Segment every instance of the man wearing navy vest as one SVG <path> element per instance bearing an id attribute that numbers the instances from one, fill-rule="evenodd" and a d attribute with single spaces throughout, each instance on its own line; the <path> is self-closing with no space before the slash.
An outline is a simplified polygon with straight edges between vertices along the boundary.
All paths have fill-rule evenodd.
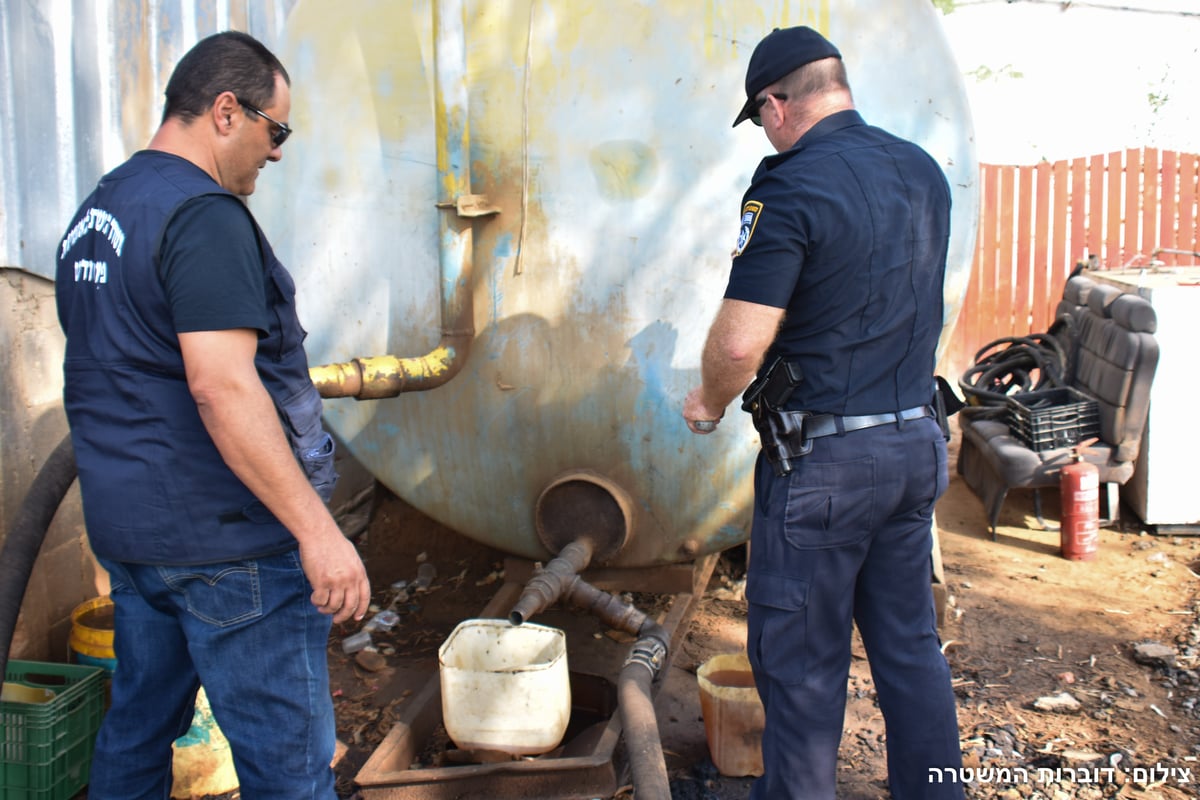
<path id="1" fill-rule="evenodd" d="M 763 748 L 764 773 L 752 788 L 752 800 L 834 800 L 854 624 L 862 635 L 885 724 L 889 787 L 892 800 L 962 800 L 961 755 L 950 669 L 940 649 L 931 586 L 932 512 L 948 481 L 946 445 L 933 408 L 935 351 L 942 324 L 943 282 L 949 235 L 950 191 L 940 167 L 921 147 L 868 124 L 855 109 L 840 51 L 817 31 L 797 26 L 769 33 L 752 52 L 745 80 L 746 100 L 733 125 L 752 120 L 777 152 L 762 160 L 741 202 L 740 228 L 725 297 L 707 337 L 701 361 L 702 384 L 687 396 L 682 413 L 693 433 L 706 434 L 716 429 L 727 405 L 750 384 L 742 400 L 760 435 L 747 583 L 749 656 L 766 715 Z"/>
<path id="2" fill-rule="evenodd" d="M 249 35 L 228 31 L 201 40 L 180 60 L 167 84 L 163 121 L 147 147 L 102 178 L 67 228 L 57 254 L 57 305 L 66 340 L 64 399 L 76 456 L 90 547 L 110 577 L 115 614 L 113 696 L 97 739 L 88 794 L 90 800 L 163 800 L 171 789 L 171 744 L 190 727 L 196 691 L 203 685 L 218 725 L 230 742 L 242 798 L 334 798 L 335 721 L 328 682 L 326 647 L 331 624 L 365 616 L 371 594 L 363 563 L 325 506 L 334 481 L 332 442 L 320 424 L 321 400 L 311 382 L 295 305 L 295 286 L 241 199 L 253 193 L 260 168 L 282 158 L 291 102 L 288 72 L 269 50 Z"/>

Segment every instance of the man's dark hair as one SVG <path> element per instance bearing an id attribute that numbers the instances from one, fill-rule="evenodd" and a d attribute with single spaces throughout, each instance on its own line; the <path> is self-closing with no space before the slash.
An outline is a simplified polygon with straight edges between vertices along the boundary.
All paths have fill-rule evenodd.
<path id="1" fill-rule="evenodd" d="M 209 109 L 218 95 L 230 90 L 241 100 L 261 108 L 270 105 L 274 94 L 276 72 L 290 85 L 290 78 L 278 58 L 254 37 L 236 30 L 209 35 L 192 47 L 177 64 L 166 86 L 163 121 L 175 116 L 188 123 Z"/>

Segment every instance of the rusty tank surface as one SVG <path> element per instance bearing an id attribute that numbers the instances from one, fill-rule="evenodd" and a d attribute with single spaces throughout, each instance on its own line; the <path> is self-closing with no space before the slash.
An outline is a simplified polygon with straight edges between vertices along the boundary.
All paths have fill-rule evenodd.
<path id="1" fill-rule="evenodd" d="M 978 209 L 973 131 L 962 80 L 929 0 L 659 2 L 546 2 L 539 0 L 329 4 L 298 0 L 283 17 L 274 46 L 292 75 L 294 130 L 281 163 L 265 171 L 251 205 L 297 282 L 314 378 L 324 393 L 326 423 L 381 483 L 426 514 L 476 540 L 516 556 L 543 560 L 580 535 L 592 539 L 592 562 L 621 567 L 671 564 L 725 549 L 748 539 L 757 437 L 747 417 L 732 407 L 714 436 L 694 437 L 679 415 L 686 392 L 699 381 L 700 348 L 727 281 L 742 193 L 759 161 L 772 150 L 759 128 L 730 125 L 744 99 L 744 70 L 755 44 L 774 27 L 807 24 L 825 33 L 842 50 L 858 107 L 867 120 L 921 143 L 945 169 L 955 197 L 944 326 L 952 328 L 966 287 Z"/>

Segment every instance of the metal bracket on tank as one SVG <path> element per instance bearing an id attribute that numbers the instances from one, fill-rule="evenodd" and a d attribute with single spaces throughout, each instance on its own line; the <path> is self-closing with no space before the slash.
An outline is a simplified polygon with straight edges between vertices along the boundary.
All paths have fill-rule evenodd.
<path id="1" fill-rule="evenodd" d="M 487 195 L 471 194 L 459 195 L 453 202 L 440 202 L 435 204 L 438 209 L 454 208 L 459 217 L 472 218 L 500 214 L 500 208 L 491 205 Z"/>

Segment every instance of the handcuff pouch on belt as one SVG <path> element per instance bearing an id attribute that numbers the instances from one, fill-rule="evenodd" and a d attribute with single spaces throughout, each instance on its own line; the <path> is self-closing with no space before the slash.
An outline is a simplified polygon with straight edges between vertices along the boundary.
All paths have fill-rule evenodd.
<path id="1" fill-rule="evenodd" d="M 810 413 L 802 411 L 784 411 L 783 408 L 803 378 L 799 366 L 778 356 L 765 371 L 746 389 L 742 399 L 742 409 L 750 414 L 754 425 L 759 434 L 763 452 L 778 477 L 785 476 L 792 471 L 792 459 L 807 455 L 813 446 L 804 433 L 804 420 Z"/>

